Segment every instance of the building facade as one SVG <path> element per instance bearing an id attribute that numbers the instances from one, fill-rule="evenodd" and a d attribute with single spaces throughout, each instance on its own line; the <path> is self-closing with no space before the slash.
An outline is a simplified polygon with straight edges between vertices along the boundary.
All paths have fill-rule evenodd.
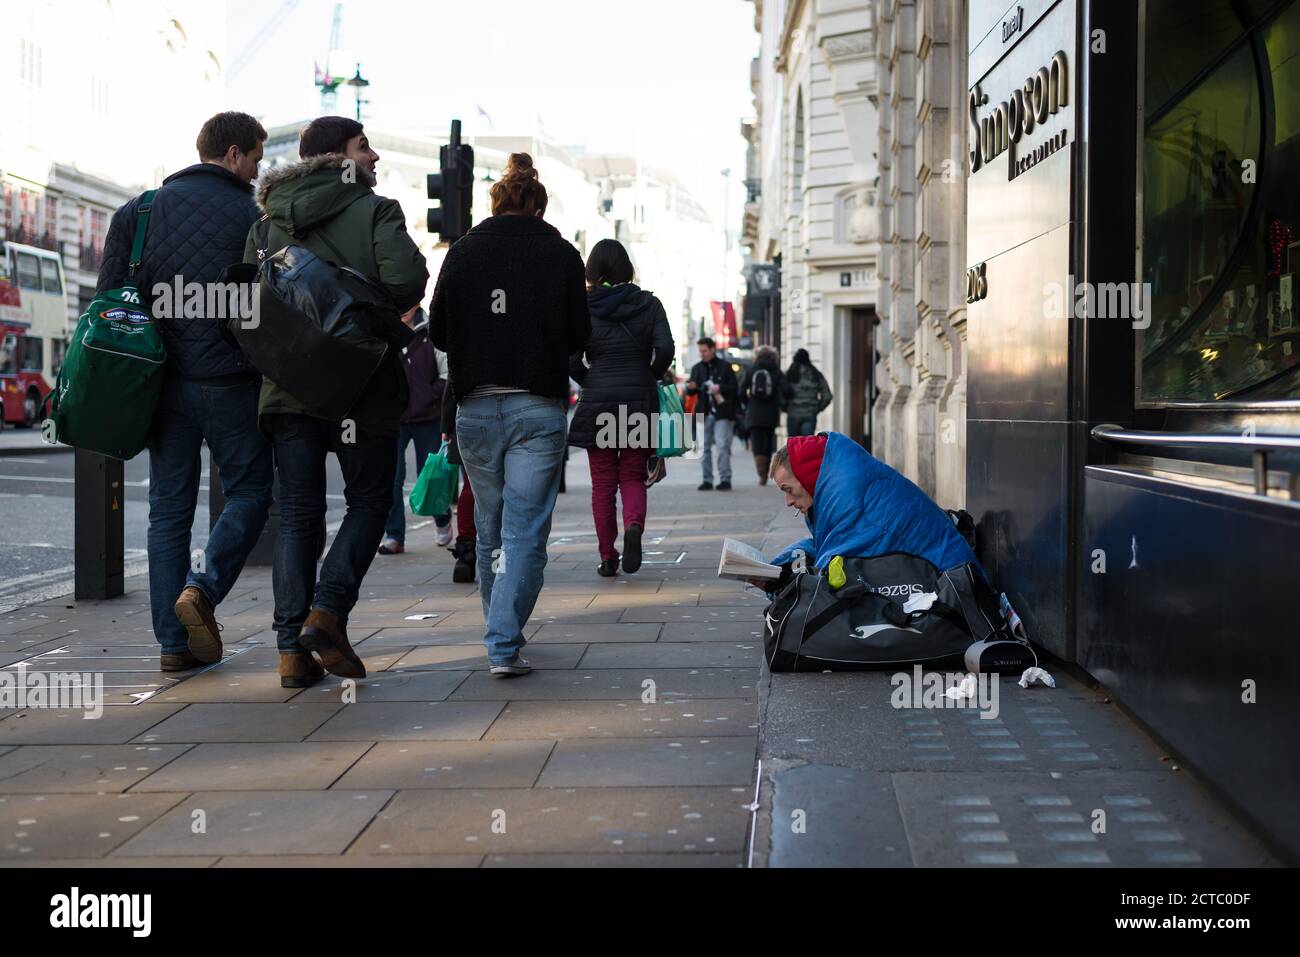
<path id="1" fill-rule="evenodd" d="M 756 27 L 763 41 L 751 71 L 756 116 L 741 123 L 749 148 L 749 200 L 743 212 L 742 235 L 750 253 L 748 321 L 764 341 L 777 343 L 785 355 L 804 347 L 827 375 L 837 398 L 818 425 L 851 434 L 949 508 L 965 502 L 965 214 L 962 175 L 965 130 L 958 109 L 965 90 L 964 5 L 961 0 L 857 2 L 846 0 L 755 0 Z M 765 295 L 775 280 L 780 295 Z"/>
<path id="2" fill-rule="evenodd" d="M 66 277 L 69 333 L 93 294 L 109 219 L 118 206 L 175 170 L 196 162 L 194 143 L 203 121 L 222 108 L 225 13 L 219 6 L 194 0 L 136 3 L 84 3 L 73 0 L 46 0 L 5 9 L 5 31 L 0 37 L 0 80 L 11 94 L 0 145 L 0 239 L 60 252 Z"/>

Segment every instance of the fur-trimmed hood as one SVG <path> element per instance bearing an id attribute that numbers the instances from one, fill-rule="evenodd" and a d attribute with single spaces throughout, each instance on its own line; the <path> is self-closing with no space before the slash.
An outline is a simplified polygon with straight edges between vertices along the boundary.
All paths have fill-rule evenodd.
<path id="1" fill-rule="evenodd" d="M 298 162 L 271 168 L 263 174 L 258 184 L 256 195 L 258 205 L 281 229 L 295 236 L 301 235 L 317 224 L 331 219 L 352 203 L 373 193 L 372 188 L 360 180 L 357 171 L 342 153 L 324 153 Z"/>

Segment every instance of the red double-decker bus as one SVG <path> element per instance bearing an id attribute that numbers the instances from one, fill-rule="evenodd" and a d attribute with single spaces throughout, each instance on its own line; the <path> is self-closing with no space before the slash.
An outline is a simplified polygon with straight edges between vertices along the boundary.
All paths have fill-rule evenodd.
<path id="1" fill-rule="evenodd" d="M 42 401 L 53 387 L 66 344 L 67 314 L 64 273 L 58 253 L 7 241 L 0 262 L 0 399 L 3 405 L 2 424 L 35 426 L 40 422 Z"/>

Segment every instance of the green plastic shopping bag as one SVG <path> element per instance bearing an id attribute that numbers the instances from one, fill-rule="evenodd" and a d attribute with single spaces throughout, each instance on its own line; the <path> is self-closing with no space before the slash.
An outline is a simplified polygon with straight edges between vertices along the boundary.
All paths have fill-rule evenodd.
<path id="1" fill-rule="evenodd" d="M 680 396 L 675 385 L 660 383 L 658 387 L 659 391 L 659 407 L 657 445 L 657 455 L 661 458 L 682 456 L 690 446 L 689 420 L 684 411 Z"/>
<path id="2" fill-rule="evenodd" d="M 447 460 L 448 441 L 444 441 L 437 453 L 430 454 L 424 464 L 409 497 L 409 505 L 414 514 L 424 516 L 440 516 L 448 513 L 456 493 L 458 466 Z"/>

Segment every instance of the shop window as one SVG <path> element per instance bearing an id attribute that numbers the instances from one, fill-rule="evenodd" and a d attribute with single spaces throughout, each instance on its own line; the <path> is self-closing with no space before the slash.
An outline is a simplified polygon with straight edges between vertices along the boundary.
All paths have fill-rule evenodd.
<path id="1" fill-rule="evenodd" d="M 1249 20 L 1263 4 L 1176 0 L 1150 0 L 1147 6 L 1145 136 L 1143 167 L 1143 281 L 1150 284 L 1149 327 L 1141 335 L 1141 400 L 1149 404 L 1300 399 L 1300 333 L 1296 281 L 1300 259 L 1300 113 L 1300 2 L 1293 2 L 1267 20 Z"/>

